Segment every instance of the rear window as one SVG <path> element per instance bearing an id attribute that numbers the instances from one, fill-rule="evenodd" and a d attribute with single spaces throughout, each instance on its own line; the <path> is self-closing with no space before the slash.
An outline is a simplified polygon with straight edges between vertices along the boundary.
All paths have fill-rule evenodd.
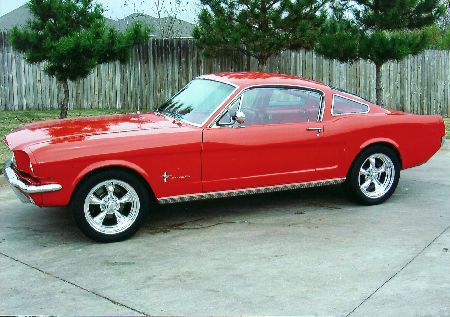
<path id="1" fill-rule="evenodd" d="M 366 113 L 370 110 L 369 109 L 368 105 L 340 96 L 336 95 L 333 98 L 333 103 L 332 114 L 334 115 L 351 114 Z"/>

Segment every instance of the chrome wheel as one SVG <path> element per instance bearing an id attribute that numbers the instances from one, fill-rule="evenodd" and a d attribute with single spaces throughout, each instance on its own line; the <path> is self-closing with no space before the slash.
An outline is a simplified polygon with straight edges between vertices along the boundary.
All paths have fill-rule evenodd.
<path id="1" fill-rule="evenodd" d="M 394 164 L 390 157 L 381 153 L 376 153 L 369 156 L 362 165 L 359 172 L 359 186 L 361 191 L 366 197 L 374 199 L 382 197 L 389 191 L 393 184 L 395 179 L 396 173 Z"/>
<path id="2" fill-rule="evenodd" d="M 111 179 L 100 183 L 93 187 L 86 196 L 84 204 L 84 215 L 88 223 L 95 231 L 108 235 L 118 234 L 130 228 L 136 220 L 139 214 L 140 206 L 140 202 L 139 197 L 134 188 L 127 183 L 116 179 Z"/>

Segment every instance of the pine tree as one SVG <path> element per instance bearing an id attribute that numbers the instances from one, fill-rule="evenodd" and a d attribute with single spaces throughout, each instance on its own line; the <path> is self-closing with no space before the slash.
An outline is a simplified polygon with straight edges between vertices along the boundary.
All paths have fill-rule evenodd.
<path id="1" fill-rule="evenodd" d="M 68 82 L 84 78 L 99 64 L 115 60 L 127 62 L 131 47 L 148 39 L 149 29 L 139 24 L 135 24 L 122 33 L 105 26 L 105 20 L 102 7 L 91 0 L 29 0 L 28 6 L 32 14 L 32 19 L 22 28 L 16 27 L 10 32 L 9 40 L 13 48 L 23 53 L 27 62 L 32 63 L 46 62 L 44 70 L 47 74 L 56 78 L 62 86 L 64 93 L 64 98 L 60 103 L 60 118 L 67 118 L 69 93 Z"/>
<path id="2" fill-rule="evenodd" d="M 389 60 L 400 60 L 409 55 L 418 54 L 430 45 L 431 36 L 430 31 L 427 27 L 434 25 L 443 12 L 444 7 L 440 4 L 440 0 L 355 0 L 349 11 L 343 13 L 339 11 L 327 20 L 322 31 L 323 35 L 319 40 L 315 50 L 327 57 L 340 60 L 344 62 L 353 61 L 360 58 L 370 60 L 375 64 L 376 72 L 376 103 L 382 105 L 382 89 L 381 76 L 382 66 Z"/>
<path id="3" fill-rule="evenodd" d="M 265 70 L 268 59 L 286 49 L 290 48 L 297 49 L 301 48 L 312 49 L 319 35 L 320 28 L 326 19 L 324 7 L 331 0 L 204 0 L 200 0 L 204 7 L 199 14 L 198 23 L 194 30 L 194 37 L 198 46 L 209 56 L 215 56 L 222 55 L 237 51 L 257 59 L 259 71 Z"/>

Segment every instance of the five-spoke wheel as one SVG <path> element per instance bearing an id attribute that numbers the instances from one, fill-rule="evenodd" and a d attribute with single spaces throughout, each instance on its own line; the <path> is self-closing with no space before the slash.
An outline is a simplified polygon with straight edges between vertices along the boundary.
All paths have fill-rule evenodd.
<path id="1" fill-rule="evenodd" d="M 346 186 L 349 190 L 352 196 L 360 202 L 370 205 L 381 203 L 390 197 L 395 190 L 399 180 L 400 172 L 400 163 L 397 154 L 391 149 L 384 146 L 378 145 L 369 148 L 362 152 L 357 158 L 353 164 L 347 176 Z"/>
<path id="2" fill-rule="evenodd" d="M 75 218 L 81 230 L 90 237 L 98 241 L 109 242 L 122 240 L 134 234 L 141 224 L 145 212 L 149 205 L 149 195 L 141 181 L 132 174 L 119 170 L 109 170 L 94 175 L 81 184 L 74 197 L 72 205 Z"/>

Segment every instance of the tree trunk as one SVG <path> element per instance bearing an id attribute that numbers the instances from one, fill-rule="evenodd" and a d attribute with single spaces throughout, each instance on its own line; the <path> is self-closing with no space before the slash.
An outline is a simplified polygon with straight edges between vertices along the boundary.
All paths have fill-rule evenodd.
<path id="1" fill-rule="evenodd" d="M 266 59 L 262 58 L 264 59 L 258 59 L 258 71 L 261 72 L 265 72 L 267 64 L 267 57 Z"/>
<path id="2" fill-rule="evenodd" d="M 60 114 L 59 118 L 62 119 L 66 118 L 67 116 L 68 110 L 69 92 L 68 83 L 67 79 L 62 81 L 61 80 L 62 87 L 63 85 L 64 94 L 64 98 L 61 104 L 60 105 Z"/>
<path id="3" fill-rule="evenodd" d="M 378 64 L 376 64 L 376 104 L 380 106 L 384 106 L 382 100 L 383 87 L 382 86 L 382 65 Z"/>

